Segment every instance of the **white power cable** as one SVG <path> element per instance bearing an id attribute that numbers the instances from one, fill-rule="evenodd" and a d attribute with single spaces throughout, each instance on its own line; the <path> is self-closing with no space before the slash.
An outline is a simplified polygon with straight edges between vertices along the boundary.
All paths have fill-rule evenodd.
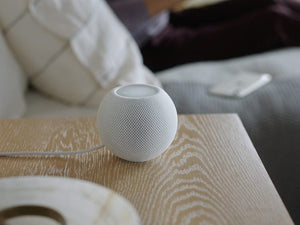
<path id="1" fill-rule="evenodd" d="M 35 152 L 37 151 L 31 152 L 14 152 L 4 153 L 0 153 L 0 157 L 4 157 L 19 156 L 37 155 L 67 155 L 82 154 L 95 151 L 104 147 L 106 145 L 100 145 L 89 149 L 74 151 L 68 151 L 50 152 Z"/>

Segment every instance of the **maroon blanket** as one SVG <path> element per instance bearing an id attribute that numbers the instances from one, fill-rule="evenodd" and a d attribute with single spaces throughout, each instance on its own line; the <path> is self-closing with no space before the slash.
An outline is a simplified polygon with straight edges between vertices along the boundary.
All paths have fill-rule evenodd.
<path id="1" fill-rule="evenodd" d="M 300 2 L 295 0 L 231 0 L 202 8 L 188 10 L 178 13 L 172 13 L 170 16 L 170 22 L 162 32 L 152 39 L 142 48 L 145 64 L 154 71 L 162 70 L 167 68 L 186 63 L 204 60 L 217 60 L 257 53 L 277 48 L 291 46 L 300 46 Z"/>

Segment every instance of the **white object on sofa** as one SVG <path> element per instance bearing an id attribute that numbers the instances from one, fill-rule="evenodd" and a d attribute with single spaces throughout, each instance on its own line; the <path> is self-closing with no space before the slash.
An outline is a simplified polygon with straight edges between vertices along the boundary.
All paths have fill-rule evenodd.
<path id="1" fill-rule="evenodd" d="M 67 0 L 63 1 L 57 0 L 47 0 L 39 1 L 29 0 L 15 5 L 15 1 L 7 0 L 0 0 L 0 19 L 8 40 L 24 69 L 27 73 L 32 84 L 38 89 L 51 96 L 69 103 L 98 107 L 101 98 L 107 91 L 116 86 L 129 83 L 145 83 L 161 85 L 149 70 L 144 67 L 138 48 L 130 35 L 110 10 L 104 0 Z M 14 17 L 8 15 L 15 15 Z"/>
<path id="2" fill-rule="evenodd" d="M 16 118 L 21 117 L 24 113 L 26 108 L 24 96 L 25 92 L 26 82 L 26 78 L 23 73 L 7 45 L 5 41 L 1 32 L 0 33 L 0 118 Z"/>

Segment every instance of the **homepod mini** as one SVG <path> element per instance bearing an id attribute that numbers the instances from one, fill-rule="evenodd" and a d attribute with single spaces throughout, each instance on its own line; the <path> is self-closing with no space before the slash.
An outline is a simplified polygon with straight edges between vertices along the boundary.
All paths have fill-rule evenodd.
<path id="1" fill-rule="evenodd" d="M 172 142 L 176 134 L 178 121 L 176 108 L 173 102 L 167 93 L 162 89 L 155 86 L 143 84 L 131 84 L 115 88 L 105 95 L 99 107 L 97 115 L 97 125 L 102 143 L 112 152 L 117 156 L 126 160 L 136 162 L 141 162 L 150 160 L 156 157 L 165 151 Z"/>

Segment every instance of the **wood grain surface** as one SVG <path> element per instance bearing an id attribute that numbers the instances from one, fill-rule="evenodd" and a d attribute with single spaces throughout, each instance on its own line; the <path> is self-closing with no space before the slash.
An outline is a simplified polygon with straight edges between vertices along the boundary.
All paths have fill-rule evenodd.
<path id="1" fill-rule="evenodd" d="M 28 175 L 43 175 L 72 177 L 91 181 L 108 187 L 121 194 L 134 204 L 140 215 L 144 225 L 196 224 L 293 224 L 288 213 L 272 183 L 238 116 L 234 115 L 180 115 L 179 120 L 179 128 L 176 138 L 168 150 L 156 159 L 143 163 L 132 163 L 117 158 L 106 149 L 92 153 L 70 156 L 22 157 L 0 158 L 0 177 Z M 0 152 L 28 151 L 66 151 L 83 149 L 92 147 L 101 143 L 95 124 L 95 118 L 68 118 L 64 119 L 36 119 L 0 120 Z"/>

